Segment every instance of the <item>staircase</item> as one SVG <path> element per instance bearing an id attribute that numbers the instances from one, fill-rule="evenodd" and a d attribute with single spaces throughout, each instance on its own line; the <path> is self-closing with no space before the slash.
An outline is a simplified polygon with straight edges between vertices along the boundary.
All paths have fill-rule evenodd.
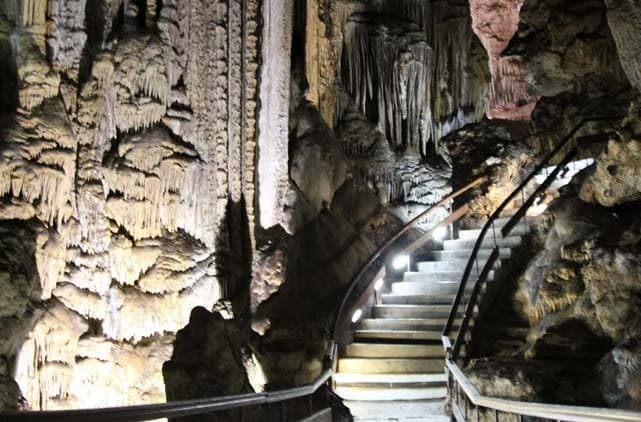
<path id="1" fill-rule="evenodd" d="M 441 249 L 429 252 L 425 259 L 415 263 L 415 271 L 403 272 L 402 280 L 392 283 L 388 291 L 379 296 L 378 303 L 373 307 L 371 317 L 364 319 L 355 327 L 354 342 L 347 346 L 338 363 L 338 370 L 334 377 L 335 390 L 358 421 L 449 421 L 440 404 L 446 394 L 446 379 L 444 371 L 444 352 L 441 343 L 441 336 L 468 259 L 480 231 L 480 227 L 468 230 L 460 230 L 457 239 L 443 240 Z M 516 226 L 508 238 L 500 238 L 500 228 L 507 222 L 508 218 L 497 219 L 496 231 L 501 260 L 509 259 L 513 249 L 519 246 L 528 229 L 525 225 Z M 495 245 L 494 238 L 490 233 L 479 254 L 478 271 L 481 271 Z M 500 266 L 502 261 L 498 261 L 489 277 L 490 281 Z M 468 283 L 467 289 L 469 294 L 474 283 Z M 460 317 L 456 320 L 455 329 L 460 323 Z"/>

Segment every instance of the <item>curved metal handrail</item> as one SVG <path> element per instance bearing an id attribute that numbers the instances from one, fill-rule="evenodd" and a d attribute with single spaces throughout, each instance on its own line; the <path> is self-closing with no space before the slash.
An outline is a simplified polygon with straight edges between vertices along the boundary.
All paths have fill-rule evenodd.
<path id="1" fill-rule="evenodd" d="M 549 152 L 519 185 L 515 190 L 511 192 L 493 213 L 483 227 L 475 243 L 470 257 L 466 266 L 446 324 L 442 336 L 442 341 L 448 355 L 456 359 L 465 335 L 464 331 L 460 329 L 457 335 L 453 350 L 449 339 L 460 305 L 465 293 L 465 289 L 482 245 L 485 239 L 486 234 L 509 204 L 525 189 L 538 173 L 546 167 L 555 156 L 567 146 L 581 128 L 587 123 L 622 119 L 626 116 L 600 116 L 582 119 L 561 141 L 553 150 Z M 502 233 L 505 237 L 509 232 L 532 204 L 534 199 L 541 191 L 537 190 L 522 206 L 506 226 L 507 230 Z M 551 182 L 576 152 L 575 146 L 564 157 L 542 185 L 548 186 Z M 470 318 L 475 305 L 476 298 L 472 297 L 466 311 L 464 318 Z M 480 292 L 480 285 L 486 281 L 480 277 L 476 281 L 473 291 Z M 490 259 L 486 264 L 482 273 L 489 274 L 485 267 L 493 265 Z"/>
<path id="2" fill-rule="evenodd" d="M 336 343 L 340 332 L 340 327 L 345 319 L 346 307 L 353 294 L 355 289 L 374 264 L 384 253 L 388 252 L 395 242 L 399 239 L 424 218 L 442 206 L 447 204 L 454 199 L 465 193 L 486 180 L 486 177 L 479 177 L 472 182 L 443 198 L 437 203 L 427 209 L 414 218 L 376 250 L 365 263 L 354 277 L 347 290 L 335 315 L 336 315 L 331 336 L 332 340 Z M 370 280 L 371 284 L 376 280 Z"/>
<path id="3" fill-rule="evenodd" d="M 465 375 L 451 359 L 446 359 L 446 365 L 450 378 L 448 383 L 451 387 L 455 383 L 457 393 L 461 390 L 469 402 L 476 407 L 478 421 L 478 413 L 481 408 L 516 415 L 526 416 L 556 421 L 590 422 L 599 421 L 641 421 L 641 413 L 627 410 L 564 405 L 530 402 L 496 398 L 480 394 Z M 469 420 L 465 414 L 456 414 L 460 411 L 453 405 L 453 412 L 456 420 Z M 466 402 L 465 413 L 469 410 Z"/>
<path id="4" fill-rule="evenodd" d="M 333 376 L 332 368 L 324 370 L 314 382 L 306 385 L 277 391 L 261 393 L 253 393 L 202 399 L 177 401 L 155 404 L 105 408 L 52 411 L 24 411 L 0 412 L 0 419 L 4 422 L 18 421 L 22 422 L 27 421 L 56 421 L 76 422 L 97 421 L 146 421 L 161 418 L 174 418 L 204 414 L 246 406 L 268 404 L 304 397 L 313 394 Z"/>

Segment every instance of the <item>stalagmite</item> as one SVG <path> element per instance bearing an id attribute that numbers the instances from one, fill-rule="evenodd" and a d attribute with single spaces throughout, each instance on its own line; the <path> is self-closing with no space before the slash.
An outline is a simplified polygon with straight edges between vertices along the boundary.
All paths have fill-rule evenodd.
<path id="1" fill-rule="evenodd" d="M 426 100 L 427 86 L 430 82 L 431 50 L 426 41 L 425 35 L 416 28 L 404 28 L 395 24 L 388 25 L 369 20 L 366 16 L 356 15 L 347 23 L 345 36 L 346 82 L 347 88 L 364 114 L 371 114 L 381 132 L 385 133 L 395 149 L 410 147 L 425 151 L 427 141 L 426 124 L 424 117 L 428 112 L 428 104 Z"/>

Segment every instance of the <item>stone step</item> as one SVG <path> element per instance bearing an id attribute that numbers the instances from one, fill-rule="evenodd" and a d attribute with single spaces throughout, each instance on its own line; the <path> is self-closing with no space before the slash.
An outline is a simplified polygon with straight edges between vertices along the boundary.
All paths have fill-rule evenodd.
<path id="1" fill-rule="evenodd" d="M 359 340 L 369 339 L 386 340 L 413 341 L 438 341 L 441 339 L 442 329 L 435 327 L 429 331 L 417 329 L 418 330 L 378 329 L 358 329 L 354 331 L 354 339 Z"/>
<path id="2" fill-rule="evenodd" d="M 422 305 L 430 305 L 434 304 L 439 305 L 452 305 L 455 295 L 451 294 L 447 295 L 436 295 L 432 294 L 426 295 L 409 295 L 390 293 L 381 295 L 383 304 L 399 304 Z"/>
<path id="3" fill-rule="evenodd" d="M 376 402 L 368 401 L 345 401 L 344 403 L 350 410 L 356 421 L 387 421 L 438 422 L 449 422 L 450 418 L 444 414 L 442 399 L 436 400 L 394 401 L 380 401 Z"/>
<path id="4" fill-rule="evenodd" d="M 426 295 L 430 294 L 445 295 L 455 295 L 459 289 L 460 279 L 458 281 L 444 282 L 400 282 L 392 284 L 392 288 L 391 292 L 395 294 L 416 295 Z M 467 283 L 466 287 L 466 291 L 471 292 L 473 285 L 472 283 Z M 491 276 L 488 281 L 492 280 Z"/>
<path id="5" fill-rule="evenodd" d="M 443 243 L 443 250 L 458 250 L 473 249 L 476 240 L 445 240 Z M 519 236 L 509 236 L 509 237 L 498 239 L 496 243 L 498 244 L 499 248 L 509 247 L 508 248 L 518 247 L 521 243 L 523 239 Z M 493 239 L 487 238 L 482 243 L 482 248 L 486 249 L 490 249 L 494 248 L 495 244 Z"/>
<path id="6" fill-rule="evenodd" d="M 340 358 L 338 365 L 338 372 L 372 374 L 388 374 L 411 373 L 443 373 L 444 369 L 444 360 L 441 358 Z"/>
<path id="7" fill-rule="evenodd" d="M 372 316 L 376 318 L 448 318 L 451 308 L 451 304 L 447 305 L 389 305 L 381 304 L 373 306 L 373 312 Z"/>
<path id="8" fill-rule="evenodd" d="M 386 344 L 384 343 L 379 344 L 375 343 L 352 343 L 347 346 L 345 353 L 346 357 L 379 358 L 426 358 L 430 357 L 439 358 L 444 358 L 444 351 L 441 345 Z"/>
<path id="9" fill-rule="evenodd" d="M 433 261 L 440 261 L 463 260 L 468 261 L 472 252 L 472 247 L 468 248 L 469 249 L 452 250 L 432 251 L 427 254 L 427 258 Z M 481 262 L 486 262 L 492 251 L 491 249 L 481 249 L 477 255 L 479 262 L 481 266 Z M 504 259 L 510 258 L 512 253 L 511 248 L 499 248 L 499 258 Z M 466 264 L 462 267 L 464 268 Z"/>
<path id="10" fill-rule="evenodd" d="M 299 422 L 333 422 L 332 412 L 332 408 L 326 408 L 316 412 L 308 417 L 303 419 L 300 419 Z"/>
<path id="11" fill-rule="evenodd" d="M 460 230 L 459 233 L 458 239 L 463 240 L 476 240 L 481 233 L 482 229 L 469 229 L 465 230 Z M 525 235 L 529 232 L 529 228 L 525 223 L 520 223 L 514 227 L 509 234 L 509 236 L 521 236 Z M 486 234 L 485 239 L 493 239 L 494 234 L 495 232 L 498 239 L 503 239 L 501 232 L 502 227 L 495 225 L 495 230 L 489 229 Z"/>
<path id="12" fill-rule="evenodd" d="M 408 271 L 403 274 L 403 282 L 432 282 L 436 283 L 443 282 L 460 282 L 462 278 L 465 265 L 462 266 L 451 271 L 446 271 L 412 272 Z M 477 271 L 476 267 L 473 267 L 472 275 L 477 275 Z M 482 266 L 480 261 L 478 271 L 482 271 Z M 491 271 L 489 275 L 492 279 L 495 273 Z"/>
<path id="13" fill-rule="evenodd" d="M 334 380 L 337 386 L 360 388 L 384 388 L 388 389 L 397 388 L 415 388 L 438 387 L 444 386 L 446 382 L 446 378 L 445 374 L 372 374 L 350 373 L 338 373 L 334 375 Z"/>
<path id="14" fill-rule="evenodd" d="M 427 272 L 441 272 L 457 270 L 462 273 L 468 262 L 469 256 L 468 259 L 455 259 L 435 261 L 420 261 L 416 263 L 417 271 L 418 273 Z M 489 255 L 478 260 L 480 269 L 484 266 L 489 258 Z M 501 265 L 501 261 L 497 260 L 494 265 L 495 269 Z"/>
<path id="15" fill-rule="evenodd" d="M 427 331 L 442 330 L 448 319 L 363 319 L 358 327 L 358 330 L 395 330 L 404 331 L 423 330 Z M 456 321 L 460 323 L 460 320 Z"/>
<path id="16" fill-rule="evenodd" d="M 460 281 L 462 274 L 462 269 L 458 268 L 452 268 L 451 270 L 447 271 L 416 272 L 412 271 L 406 271 L 403 275 L 403 281 L 407 282 L 412 281 Z"/>
<path id="17" fill-rule="evenodd" d="M 504 213 L 507 215 L 499 217 L 495 220 L 494 221 L 496 229 L 504 227 L 511 219 L 512 215 L 518 210 L 514 209 L 511 209 Z M 478 223 L 477 227 L 472 227 L 478 229 L 482 229 L 487 222 L 486 218 L 485 220 L 480 220 Z M 519 205 L 521 203 L 521 199 L 519 197 L 518 201 Z M 527 223 L 522 223 L 525 224 Z"/>
<path id="18" fill-rule="evenodd" d="M 415 400 L 419 400 L 440 399 L 445 397 L 447 391 L 446 387 L 410 388 L 399 388 L 393 389 L 379 388 L 336 387 L 335 392 L 344 400 L 374 401 Z"/>

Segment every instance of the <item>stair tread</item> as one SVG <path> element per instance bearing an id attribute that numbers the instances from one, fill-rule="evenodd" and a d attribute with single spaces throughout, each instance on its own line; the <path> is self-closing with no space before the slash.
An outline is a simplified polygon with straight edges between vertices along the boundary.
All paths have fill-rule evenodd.
<path id="1" fill-rule="evenodd" d="M 387 374 L 410 373 L 442 373 L 445 365 L 443 357 L 399 358 L 356 358 L 349 357 L 338 359 L 338 372 L 354 373 Z"/>
<path id="2" fill-rule="evenodd" d="M 430 325 L 434 325 L 445 324 L 448 318 L 368 318 L 363 320 L 363 322 L 368 321 L 368 322 L 377 321 L 391 321 L 401 323 L 415 324 L 419 325 L 423 324 Z"/>
<path id="3" fill-rule="evenodd" d="M 441 262 L 445 260 L 452 259 L 453 256 L 468 261 L 473 249 L 471 248 L 452 249 L 444 250 L 437 250 L 428 252 L 425 256 L 432 258 L 432 262 Z M 512 252 L 510 247 L 499 247 L 499 258 L 509 258 Z M 489 248 L 483 248 L 479 250 L 477 257 L 481 259 L 487 259 L 490 255 L 493 249 Z M 427 260 L 421 259 L 422 262 Z"/>
<path id="4" fill-rule="evenodd" d="M 383 299 L 388 297 L 417 296 L 423 296 L 427 298 L 438 299 L 453 299 L 455 295 L 431 294 L 413 294 L 393 293 L 386 293 L 382 295 Z"/>
<path id="5" fill-rule="evenodd" d="M 356 342 L 347 346 L 345 353 L 345 357 L 364 358 L 383 358 L 387 357 L 396 358 L 402 358 L 406 357 L 413 358 L 443 358 L 444 352 L 442 345 L 407 344 L 399 343 L 366 343 Z"/>
<path id="6" fill-rule="evenodd" d="M 343 387 L 336 387 L 335 391 L 339 396 L 345 400 L 376 401 L 385 400 L 385 401 L 408 400 L 445 398 L 447 387 L 400 388 L 393 389 L 379 388 Z"/>
<path id="7" fill-rule="evenodd" d="M 443 241 L 443 250 L 456 250 L 473 248 L 476 242 L 476 239 L 454 239 L 452 240 L 447 240 Z M 501 239 L 497 239 L 496 243 L 500 247 L 511 247 L 520 245 L 523 239 L 519 236 L 509 236 Z M 494 240 L 490 238 L 485 238 L 481 244 L 481 249 L 493 249 L 495 245 Z"/>
<path id="8" fill-rule="evenodd" d="M 337 384 L 358 383 L 427 383 L 433 383 L 444 382 L 448 379 L 444 373 L 397 373 L 375 374 L 352 373 L 340 372 L 334 375 L 334 378 Z"/>
<path id="9" fill-rule="evenodd" d="M 431 310 L 437 312 L 449 312 L 451 308 L 451 305 L 441 305 L 437 304 L 433 305 L 429 304 L 424 305 L 418 304 L 378 304 L 373 308 L 384 309 L 392 309 L 415 310 Z"/>
<path id="10" fill-rule="evenodd" d="M 437 329 L 431 330 L 406 330 L 384 329 L 359 329 L 355 330 L 355 336 L 361 336 L 379 334 L 383 335 L 388 334 L 397 336 L 406 335 L 413 335 L 420 334 L 426 336 L 430 336 L 433 334 L 438 334 L 440 337 L 441 330 Z"/>
<path id="11" fill-rule="evenodd" d="M 344 403 L 350 410 L 357 420 L 373 421 L 390 420 L 407 420 L 404 418 L 420 421 L 441 422 L 447 422 L 451 419 L 443 412 L 443 405 L 441 400 L 414 400 L 412 401 L 382 401 L 378 402 L 364 401 L 345 401 Z"/>

